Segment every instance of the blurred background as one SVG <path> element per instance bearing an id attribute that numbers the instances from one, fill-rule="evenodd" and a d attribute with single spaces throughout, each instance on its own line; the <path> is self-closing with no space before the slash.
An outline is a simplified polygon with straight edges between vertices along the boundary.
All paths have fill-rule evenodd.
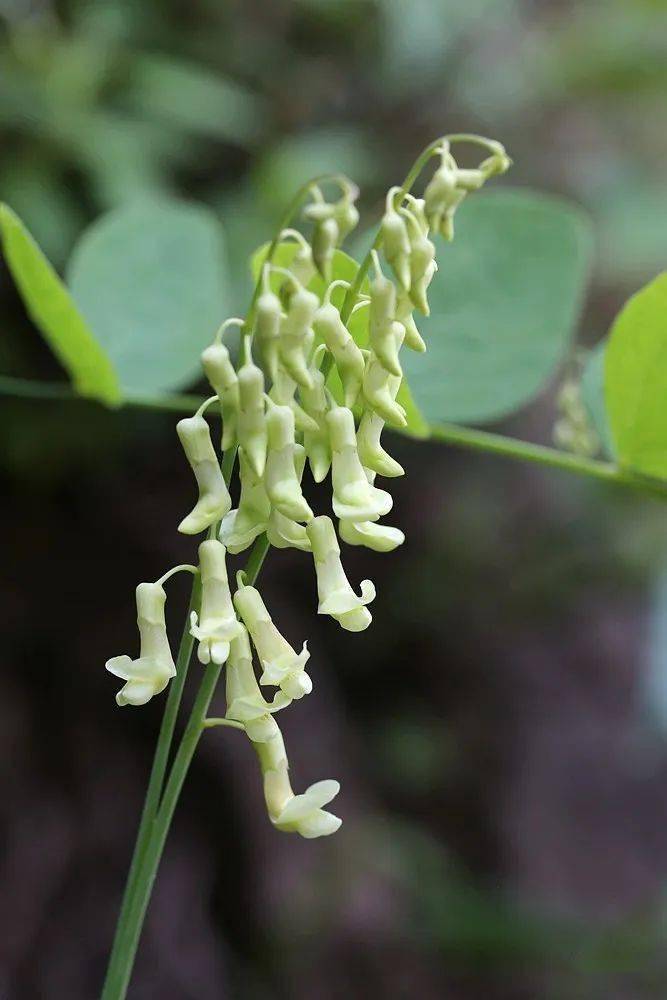
<path id="1" fill-rule="evenodd" d="M 410 474 L 392 484 L 396 515 L 409 541 L 390 557 L 351 550 L 349 576 L 378 582 L 373 628 L 354 638 L 313 616 L 313 582 L 298 551 L 271 555 L 261 579 L 268 604 L 290 638 L 310 637 L 316 693 L 282 717 L 296 788 L 328 776 L 341 779 L 342 831 L 328 840 L 308 842 L 274 833 L 266 820 L 254 753 L 235 731 L 212 731 L 204 739 L 178 810 L 150 911 L 130 997 L 331 1000 L 338 997 L 642 1000 L 667 994 L 667 562 L 664 508 L 657 502 L 564 474 L 396 438 L 393 451 Z M 164 191 L 202 201 L 216 211 L 227 233 L 235 312 L 248 296 L 247 255 L 273 232 L 279 212 L 302 180 L 325 169 L 344 170 L 360 184 L 367 221 L 425 143 L 445 131 L 474 131 L 500 138 L 515 160 L 510 183 L 569 196 L 594 217 L 597 255 L 579 341 L 596 344 L 626 297 L 665 266 L 667 5 L 663 0 L 409 0 L 196 0 L 0 1 L 0 194 L 22 217 L 57 267 L 62 267 L 82 227 L 109 208 Z M 103 661 L 134 644 L 133 588 L 192 552 L 173 529 L 193 497 L 170 415 L 106 410 L 90 403 L 1 399 L 3 654 L 0 718 L 0 998 L 89 1000 L 100 988 L 162 707 L 118 712 Z M 61 376 L 2 269 L 0 371 L 54 379 Z M 558 378 L 538 400 L 500 427 L 509 434 L 550 442 Z M 185 583 L 175 582 L 171 602 L 185 611 Z"/>

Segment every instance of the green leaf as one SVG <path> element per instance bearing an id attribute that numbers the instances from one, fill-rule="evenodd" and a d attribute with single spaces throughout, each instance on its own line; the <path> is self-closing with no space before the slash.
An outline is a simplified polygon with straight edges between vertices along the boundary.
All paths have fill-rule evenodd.
<path id="1" fill-rule="evenodd" d="M 0 203 L 0 232 L 5 258 L 30 316 L 44 336 L 51 349 L 69 374 L 74 387 L 81 395 L 110 404 L 120 403 L 121 392 L 117 375 L 110 358 L 97 341 L 75 304 L 67 289 L 18 217 L 7 205 Z"/>
<path id="2" fill-rule="evenodd" d="M 425 357 L 406 353 L 405 373 L 418 405 L 429 421 L 485 422 L 503 417 L 530 401 L 543 386 L 566 353 L 579 315 L 591 257 L 590 223 L 580 211 L 562 199 L 505 189 L 469 197 L 457 213 L 455 241 L 449 246 L 441 242 L 438 248 L 439 269 L 429 289 L 432 317 L 420 325 L 429 350 Z"/>
<path id="3" fill-rule="evenodd" d="M 95 223 L 81 238 L 70 261 L 69 282 L 74 296 L 95 333 L 115 363 L 123 388 L 130 392 L 162 392 L 186 386 L 200 375 L 199 358 L 224 316 L 226 296 L 226 275 L 222 233 L 216 217 L 204 207 L 168 199 L 159 199 L 112 211 Z"/>
<path id="4" fill-rule="evenodd" d="M 240 85 L 205 69 L 201 65 L 176 60 L 171 57 L 151 55 L 138 55 L 130 72 L 126 90 L 126 99 L 150 119 L 157 118 L 186 131 L 229 141 L 254 144 L 263 130 L 265 117 L 262 103 L 259 98 Z"/>
<path id="5" fill-rule="evenodd" d="M 644 474 L 667 479 L 667 273 L 666 271 L 629 299 L 612 326 L 606 351 L 605 372 L 605 398 L 619 463 Z"/>
<path id="6" fill-rule="evenodd" d="M 607 343 L 606 338 L 589 352 L 583 371 L 581 381 L 581 391 L 582 399 L 594 428 L 600 439 L 605 456 L 611 459 L 615 458 L 615 453 L 604 396 L 604 378 L 605 352 Z"/>
<path id="7" fill-rule="evenodd" d="M 397 401 L 405 408 L 408 424 L 405 432 L 413 437 L 424 438 L 429 436 L 429 427 L 414 400 L 408 383 L 404 378 L 397 395 Z M 343 280 L 353 282 L 359 268 L 358 262 L 341 250 L 335 250 L 332 268 L 332 280 Z M 368 308 L 361 310 L 351 317 L 347 325 L 350 332 L 360 347 L 367 347 L 369 338 L 368 321 Z M 279 243 L 272 263 L 282 267 L 288 267 L 297 251 L 296 243 Z M 270 246 L 267 242 L 255 252 L 251 259 L 251 269 L 256 282 Z M 342 399 L 342 388 L 335 367 L 328 378 L 328 386 L 336 399 Z M 307 286 L 321 298 L 327 288 L 324 281 L 317 273 Z M 341 287 L 334 290 L 331 299 L 339 309 L 345 296 L 345 289 Z M 272 287 L 277 290 L 285 278 L 278 274 L 272 277 Z M 369 292 L 369 283 L 366 277 L 361 286 L 362 291 Z M 401 355 L 402 361 L 408 352 L 404 351 Z"/>

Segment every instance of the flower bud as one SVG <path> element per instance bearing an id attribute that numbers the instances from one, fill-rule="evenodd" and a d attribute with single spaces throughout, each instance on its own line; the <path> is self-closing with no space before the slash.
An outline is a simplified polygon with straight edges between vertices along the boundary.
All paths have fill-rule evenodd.
<path id="1" fill-rule="evenodd" d="M 231 641 L 239 631 L 240 626 L 235 613 L 228 582 L 226 566 L 226 551 L 224 545 L 214 539 L 207 539 L 198 546 L 202 593 L 200 614 L 192 610 L 190 633 L 198 642 L 198 659 L 204 665 L 212 661 L 217 664 L 224 664 L 228 658 Z"/>
<path id="2" fill-rule="evenodd" d="M 249 461 L 243 449 L 239 449 L 239 473 L 241 492 L 238 508 L 230 511 L 222 520 L 219 535 L 220 540 L 233 555 L 247 549 L 258 536 L 266 531 L 270 514 L 270 503 L 267 497 L 262 477 L 258 476 Z"/>
<path id="3" fill-rule="evenodd" d="M 412 242 L 411 259 L 410 258 L 411 274 L 410 297 L 414 305 L 423 315 L 428 316 L 430 311 L 426 295 L 427 289 L 434 272 L 432 268 L 435 256 L 435 246 L 426 236 L 422 236 Z"/>
<path id="4" fill-rule="evenodd" d="M 238 371 L 239 389 L 239 403 L 238 436 L 239 445 L 244 449 L 248 461 L 257 475 L 262 477 L 264 470 L 266 457 L 267 437 L 264 396 L 264 377 L 262 371 L 249 358 Z"/>
<path id="5" fill-rule="evenodd" d="M 309 552 L 311 551 L 310 541 L 303 525 L 287 517 L 276 508 L 272 507 L 266 532 L 270 544 L 279 549 L 294 548 Z M 295 464 L 298 481 L 301 482 L 305 464 L 305 449 L 298 443 L 295 447 Z"/>
<path id="6" fill-rule="evenodd" d="M 430 227 L 435 231 L 439 231 L 442 218 L 445 213 L 455 201 L 458 195 L 457 186 L 457 166 L 449 154 L 444 154 L 441 166 L 436 171 L 426 187 L 424 194 L 424 209 Z"/>
<path id="7" fill-rule="evenodd" d="M 231 498 L 220 468 L 211 440 L 210 431 L 207 421 L 200 414 L 179 421 L 176 429 L 186 456 L 195 476 L 199 489 L 199 499 L 190 514 L 180 522 L 178 530 L 186 534 L 196 534 L 204 530 L 227 513 L 231 506 Z"/>
<path id="8" fill-rule="evenodd" d="M 272 506 L 292 520 L 297 521 L 307 521 L 313 516 L 312 511 L 303 496 L 295 464 L 295 427 L 294 416 L 290 407 L 271 404 L 267 418 L 268 440 L 268 451 L 264 478 L 266 491 Z"/>
<path id="9" fill-rule="evenodd" d="M 365 606 L 374 600 L 376 593 L 373 583 L 369 580 L 362 581 L 360 598 L 354 593 L 345 573 L 340 558 L 340 551 L 333 523 L 329 517 L 323 515 L 313 519 L 306 527 L 311 543 L 316 573 L 319 602 L 318 614 L 327 614 L 336 619 L 344 629 L 355 632 L 365 630 L 373 618 Z"/>
<path id="10" fill-rule="evenodd" d="M 396 376 L 390 374 L 377 359 L 373 351 L 367 353 L 363 382 L 363 391 L 364 397 L 369 407 L 376 412 L 388 423 L 394 426 L 403 427 L 407 425 L 405 409 L 394 400 L 401 382 L 396 382 Z M 394 332 L 398 343 L 402 340 L 404 333 L 404 326 L 397 322 L 394 326 Z"/>
<path id="11" fill-rule="evenodd" d="M 278 365 L 278 351 L 282 313 L 281 301 L 276 294 L 267 287 L 257 299 L 254 335 L 267 371 L 272 381 L 275 381 Z"/>
<path id="12" fill-rule="evenodd" d="M 310 282 L 316 273 L 316 269 L 313 257 L 311 245 L 304 241 L 303 244 L 299 245 L 297 251 L 289 265 L 288 269 L 302 286 L 306 287 Z"/>
<path id="13" fill-rule="evenodd" d="M 338 231 L 337 238 L 337 245 L 340 246 L 351 232 L 355 229 L 358 224 L 360 216 L 352 198 L 351 194 L 345 194 L 334 206 L 334 212 L 333 217 L 336 223 Z"/>
<path id="14" fill-rule="evenodd" d="M 334 251 L 339 241 L 340 235 L 339 227 L 336 217 L 336 206 L 323 202 L 315 202 L 308 205 L 304 210 L 304 217 L 315 223 L 312 238 L 312 252 L 315 265 L 318 271 L 327 284 L 331 279 L 331 270 Z"/>
<path id="15" fill-rule="evenodd" d="M 289 406 L 294 415 L 296 429 L 300 432 L 304 433 L 308 431 L 313 432 L 317 431 L 318 426 L 316 422 L 295 399 L 297 384 L 291 376 L 280 367 L 269 394 L 270 399 L 277 404 Z"/>
<path id="16" fill-rule="evenodd" d="M 319 302 L 318 297 L 313 293 L 299 286 L 290 298 L 286 316 L 281 323 L 281 333 L 279 343 L 279 354 L 280 362 L 288 373 L 299 385 L 308 388 L 312 385 L 308 366 L 308 361 L 314 338 L 312 324 Z"/>
<path id="17" fill-rule="evenodd" d="M 392 478 L 404 475 L 404 470 L 400 464 L 381 447 L 381 435 L 385 425 L 384 419 L 378 414 L 372 411 L 365 411 L 361 418 L 357 434 L 357 447 L 360 461 L 363 467 L 383 476 Z M 390 395 L 395 395 L 400 385 L 400 380 L 394 377 L 388 387 Z"/>
<path id="18" fill-rule="evenodd" d="M 332 506 L 337 517 L 355 521 L 374 520 L 390 511 L 393 502 L 390 494 L 373 486 L 369 483 L 358 454 L 353 412 L 348 408 L 336 406 L 327 414 L 327 423 L 329 430 L 332 452 L 332 475 L 333 495 Z"/>
<path id="19" fill-rule="evenodd" d="M 298 699 L 312 691 L 312 682 L 304 668 L 310 655 L 305 641 L 301 653 L 297 653 L 275 626 L 257 588 L 242 585 L 234 594 L 234 604 L 251 637 L 263 668 L 263 673 L 260 679 L 260 684 L 269 684 L 279 687 L 289 698 Z"/>
<path id="20" fill-rule="evenodd" d="M 392 551 L 404 542 L 406 535 L 399 529 L 370 521 L 356 522 L 345 520 L 340 520 L 339 525 L 340 538 L 347 544 L 355 546 L 364 546 L 378 552 L 385 553 Z"/>
<path id="21" fill-rule="evenodd" d="M 227 705 L 226 718 L 244 724 L 247 735 L 253 743 L 265 743 L 280 736 L 280 730 L 272 717 L 273 713 L 291 704 L 291 699 L 281 692 L 277 692 L 272 702 L 265 700 L 258 685 L 252 662 L 252 653 L 246 628 L 238 622 L 238 631 L 232 640 L 226 668 L 226 697 Z"/>
<path id="22" fill-rule="evenodd" d="M 283 738 L 279 731 L 277 735 L 267 742 L 254 744 L 263 774 L 265 800 L 270 820 L 275 827 L 285 832 L 297 832 L 305 838 L 311 839 L 332 834 L 338 830 L 341 824 L 341 819 L 321 808 L 332 800 L 339 791 L 339 783 L 334 780 L 321 781 L 310 786 L 305 793 L 295 796 L 289 780 L 289 768 Z"/>
<path id="23" fill-rule="evenodd" d="M 394 208 L 388 208 L 383 218 L 381 226 L 382 244 L 385 257 L 392 268 L 400 287 L 407 291 L 410 285 L 410 242 L 405 221 Z"/>
<path id="24" fill-rule="evenodd" d="M 316 368 L 311 370 L 313 386 L 311 389 L 300 389 L 300 395 L 304 408 L 312 419 L 315 426 L 314 430 L 307 430 L 304 434 L 304 446 L 314 480 L 318 484 L 326 478 L 331 464 L 331 452 L 328 429 L 326 423 L 326 417 L 328 410 L 328 404 L 325 387 L 325 380 L 321 371 Z"/>
<path id="25" fill-rule="evenodd" d="M 398 347 L 394 325 L 396 308 L 396 290 L 394 284 L 382 274 L 378 274 L 371 284 L 370 293 L 370 317 L 369 321 L 370 345 L 376 356 L 387 371 L 396 376 L 402 377 L 402 371 L 398 357 Z"/>
<path id="26" fill-rule="evenodd" d="M 396 320 L 404 325 L 404 342 L 405 346 L 415 351 L 422 353 L 426 351 L 426 345 L 419 332 L 414 320 L 412 312 L 413 308 L 409 295 L 404 293 L 399 295 L 397 300 L 396 315 Z"/>
<path id="27" fill-rule="evenodd" d="M 205 349 L 200 357 L 206 377 L 220 400 L 222 420 L 222 428 L 221 451 L 226 451 L 236 443 L 236 432 L 238 416 L 239 400 L 238 379 L 232 363 L 226 346 L 220 343 L 214 343 Z"/>
<path id="28" fill-rule="evenodd" d="M 364 371 L 364 359 L 360 349 L 343 323 L 339 312 L 332 303 L 326 303 L 317 310 L 314 322 L 314 328 L 317 336 L 327 347 L 334 359 L 343 387 L 345 406 L 354 406 L 361 387 Z"/>
<path id="29" fill-rule="evenodd" d="M 115 697 L 118 705 L 143 705 L 165 688 L 176 671 L 167 636 L 164 610 L 166 599 L 165 591 L 160 583 L 140 583 L 136 589 L 137 621 L 140 637 L 140 655 L 135 661 L 126 655 L 115 656 L 106 662 L 105 667 L 111 674 L 127 681 Z"/>

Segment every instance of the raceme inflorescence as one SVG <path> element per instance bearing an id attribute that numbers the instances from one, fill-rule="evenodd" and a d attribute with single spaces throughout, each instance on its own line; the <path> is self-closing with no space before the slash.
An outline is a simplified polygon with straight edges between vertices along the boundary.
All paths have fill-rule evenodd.
<path id="1" fill-rule="evenodd" d="M 299 549 L 313 558 L 319 610 L 353 633 L 371 625 L 370 606 L 377 594 L 373 582 L 364 579 L 356 589 L 346 576 L 339 542 L 389 553 L 405 540 L 401 529 L 383 522 L 393 506 L 391 493 L 376 482 L 403 475 L 405 470 L 382 446 L 383 428 L 406 428 L 407 420 L 399 395 L 403 379 L 400 350 L 426 351 L 413 314 L 429 315 L 428 289 L 437 267 L 434 234 L 453 239 L 455 211 L 467 194 L 507 169 L 510 162 L 500 143 L 469 136 L 451 136 L 430 145 L 403 187 L 391 187 L 375 244 L 351 282 L 334 276 L 337 249 L 358 223 L 357 189 L 346 177 L 334 176 L 305 186 L 303 217 L 312 227 L 310 241 L 297 229 L 283 228 L 265 254 L 248 317 L 227 319 L 202 355 L 203 370 L 214 392 L 193 415 L 179 421 L 176 431 L 198 487 L 198 501 L 177 528 L 186 535 L 207 535 L 198 546 L 197 565 L 178 566 L 153 583 L 140 583 L 136 593 L 140 648 L 138 659 L 116 655 L 105 667 L 126 682 L 116 696 L 119 705 L 143 705 L 166 688 L 176 671 L 166 632 L 164 582 L 181 569 L 199 575 L 201 597 L 188 623 L 202 664 L 225 667 L 226 716 L 205 723 L 243 730 L 255 749 L 261 768 L 267 812 L 274 827 L 310 838 L 335 833 L 342 821 L 325 808 L 340 790 L 337 780 L 318 781 L 300 795 L 291 788 L 285 744 L 275 715 L 312 692 L 308 642 L 293 646 L 280 630 L 249 572 L 239 571 L 231 585 L 226 559 L 253 547 L 256 571 L 268 547 Z M 301 487 L 306 467 L 317 484 L 331 476 L 331 514 L 313 511 Z M 458 167 L 451 146 L 460 140 L 482 145 L 489 155 L 474 169 Z M 420 169 L 434 156 L 439 164 L 420 199 L 409 190 Z M 213 405 L 219 407 L 223 427 L 218 451 L 204 413 Z M 229 485 L 237 459 L 240 487 L 238 506 L 233 508 Z M 237 360 L 225 339 L 234 327 L 241 328 Z M 325 200 L 324 182 L 337 188 L 336 200 Z M 276 249 L 290 248 L 277 266 Z"/>

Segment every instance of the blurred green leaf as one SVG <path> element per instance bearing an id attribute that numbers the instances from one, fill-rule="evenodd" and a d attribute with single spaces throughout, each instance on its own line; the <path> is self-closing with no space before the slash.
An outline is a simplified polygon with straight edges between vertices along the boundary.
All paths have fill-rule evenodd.
<path id="1" fill-rule="evenodd" d="M 127 99 L 131 106 L 152 118 L 159 118 L 181 129 L 216 138 L 244 143 L 254 143 L 259 137 L 264 127 L 264 113 L 261 100 L 239 84 L 219 76 L 200 66 L 161 56 L 138 54 L 127 85 Z"/>
<path id="2" fill-rule="evenodd" d="M 614 447 L 604 397 L 604 375 L 605 353 L 607 341 L 603 340 L 590 351 L 583 369 L 581 381 L 581 389 L 582 399 L 590 419 L 602 445 L 606 458 L 614 459 Z"/>
<path id="3" fill-rule="evenodd" d="M 605 355 L 605 397 L 612 433 L 620 463 L 646 475 L 667 478 L 667 274 L 666 271 L 629 299 L 612 326 Z"/>
<path id="4" fill-rule="evenodd" d="M 379 149 L 362 130 L 347 126 L 328 129 L 322 129 L 284 138 L 267 152 L 260 161 L 253 176 L 253 182 L 258 200 L 271 214 L 281 212 L 298 187 L 314 176 L 329 173 L 344 173 L 362 187 L 375 181 L 381 162 Z"/>
<path id="5" fill-rule="evenodd" d="M 439 270 L 430 286 L 431 318 L 423 326 L 428 349 L 427 357 L 405 354 L 405 373 L 419 407 L 429 421 L 485 422 L 512 413 L 536 395 L 566 353 L 580 310 L 590 265 L 591 237 L 589 219 L 569 202 L 539 194 L 505 189 L 468 199 L 457 214 L 457 234 L 453 244 L 439 246 Z"/>
<path id="6" fill-rule="evenodd" d="M 405 433 L 420 438 L 429 437 L 429 428 L 412 396 L 409 385 L 404 378 L 396 398 L 405 409 L 408 423 Z M 335 250 L 332 271 L 332 280 L 353 281 L 359 268 L 358 262 L 341 250 Z M 347 325 L 356 342 L 362 347 L 367 347 L 369 338 L 367 309 L 362 309 L 350 319 Z M 275 265 L 288 268 L 297 250 L 296 243 L 283 243 L 278 246 L 274 259 Z M 256 282 L 270 245 L 266 243 L 253 254 L 251 261 L 251 270 Z M 336 399 L 342 399 L 342 387 L 334 366 L 328 380 L 328 386 Z M 326 289 L 325 282 L 317 273 L 309 284 L 309 288 L 321 297 Z M 345 288 L 336 288 L 331 298 L 335 305 L 340 309 L 345 295 Z M 278 289 L 284 279 L 279 274 L 273 278 L 274 289 Z M 368 291 L 368 280 L 366 278 L 361 287 L 363 291 Z M 407 351 L 401 354 L 402 359 Z"/>
<path id="7" fill-rule="evenodd" d="M 121 396 L 119 381 L 110 358 L 98 342 L 78 310 L 67 289 L 18 217 L 7 205 L 0 203 L 0 229 L 5 258 L 30 316 L 43 334 L 53 352 L 68 372 L 76 391 L 82 395 L 110 404 L 119 403 Z"/>
<path id="8" fill-rule="evenodd" d="M 226 274 L 222 230 L 215 216 L 202 206 L 162 198 L 113 211 L 91 226 L 77 244 L 70 262 L 69 281 L 74 297 L 115 364 L 124 389 L 136 392 L 160 392 L 182 387 L 194 381 L 199 373 L 199 355 L 211 339 L 224 314 L 226 299 Z"/>

